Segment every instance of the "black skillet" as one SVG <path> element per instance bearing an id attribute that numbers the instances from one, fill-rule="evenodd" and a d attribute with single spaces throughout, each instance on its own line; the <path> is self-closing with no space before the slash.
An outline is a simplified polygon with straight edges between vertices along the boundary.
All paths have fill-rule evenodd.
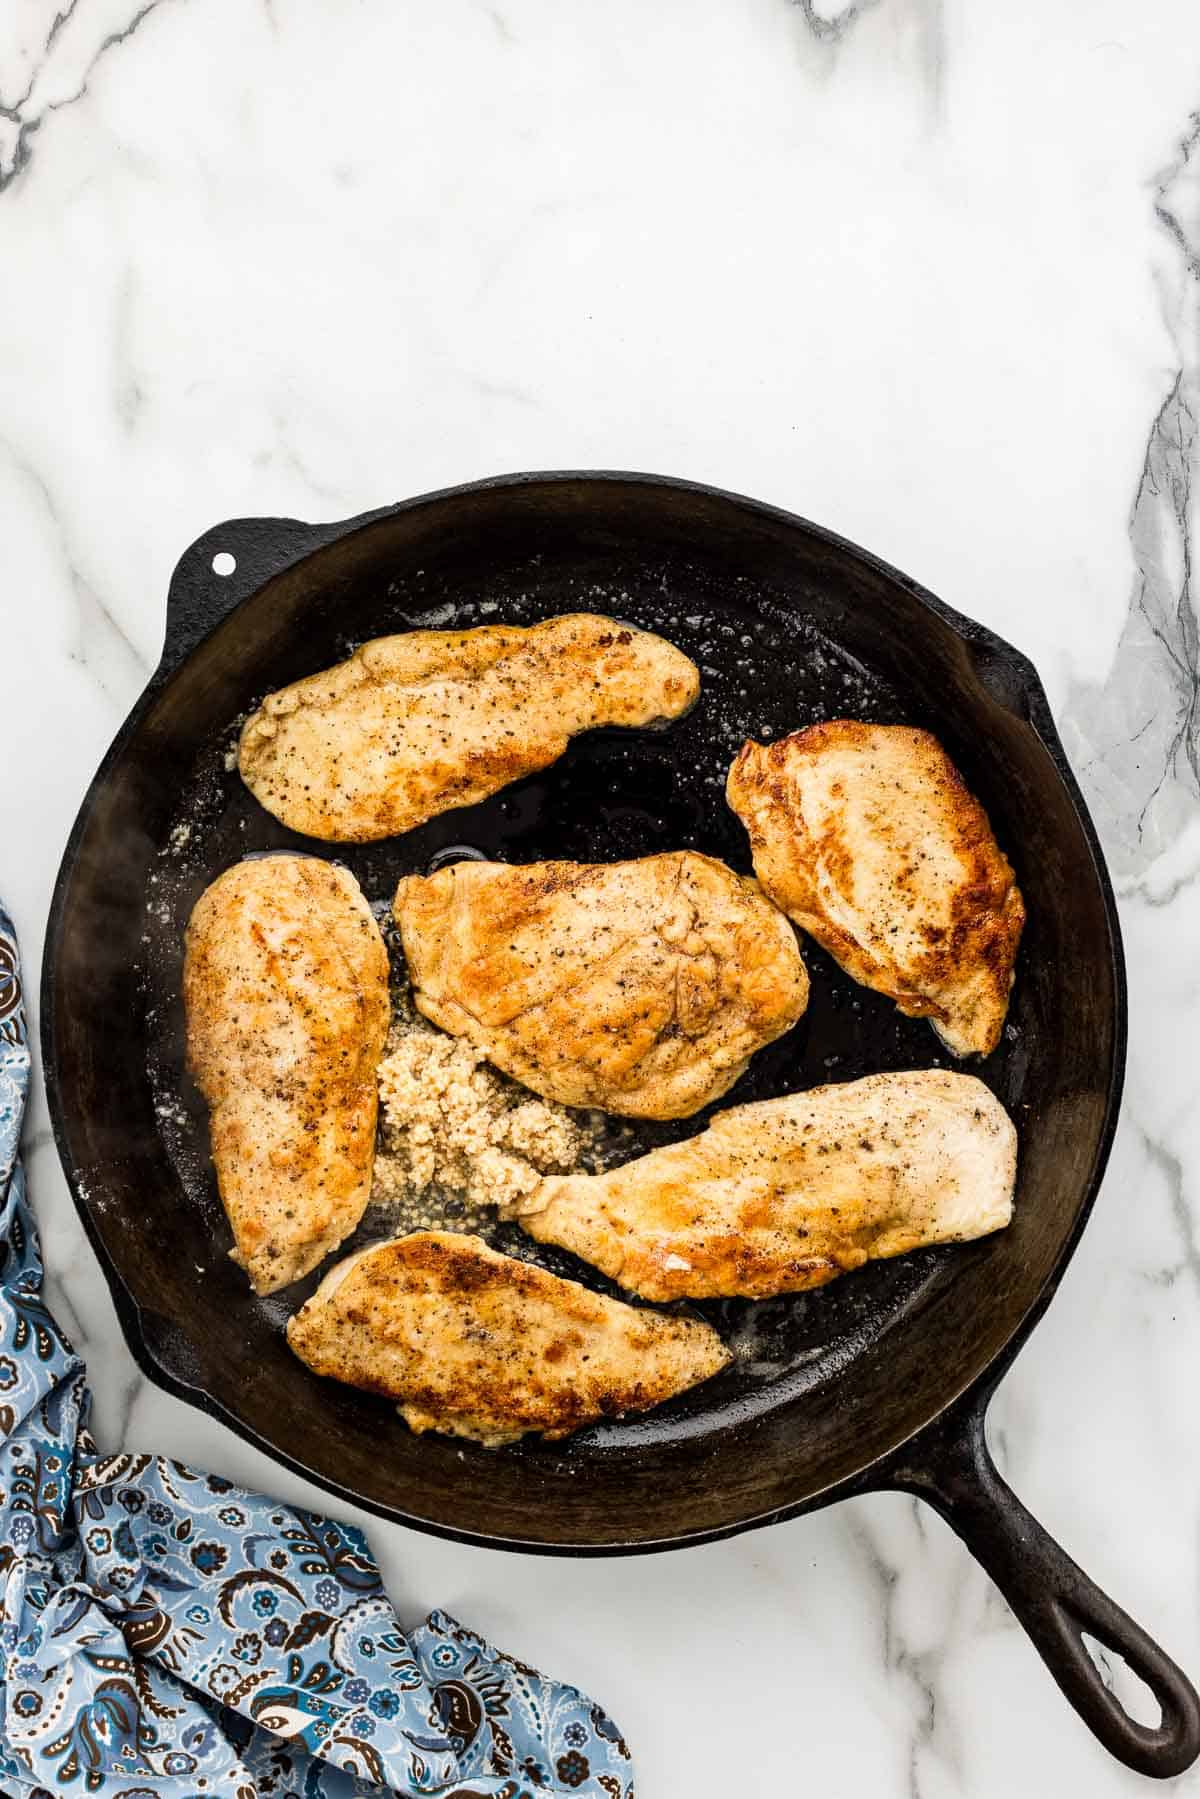
<path id="1" fill-rule="evenodd" d="M 42 1047 L 60 1156 L 134 1354 L 147 1375 L 342 1498 L 414 1527 L 486 1545 L 571 1554 L 646 1551 L 712 1539 L 866 1491 L 901 1488 L 933 1504 L 995 1578 L 1069 1700 L 1115 1757 L 1151 1776 L 1179 1773 L 1200 1753 L 1200 1703 L 1182 1672 L 1044 1533 L 1001 1479 L 987 1452 L 983 1419 L 993 1388 L 1051 1297 L 1095 1199 L 1117 1118 L 1127 1011 L 1117 916 L 1099 848 L 1032 665 L 1009 646 L 857 547 L 787 513 L 698 485 L 633 474 L 515 476 L 438 493 L 340 524 L 241 519 L 210 530 L 183 555 L 171 582 L 163 660 L 92 782 L 67 847 L 54 898 L 44 969 Z M 596 860 L 695 846 L 748 869 L 746 837 L 722 800 L 725 771 L 740 742 L 836 715 L 923 724 L 935 730 L 986 807 L 1018 874 L 1030 912 L 1004 1043 L 980 1069 L 1019 1125 L 1020 1173 L 1014 1224 L 986 1242 L 881 1263 L 813 1295 L 702 1306 L 740 1351 L 733 1370 L 643 1419 L 602 1423 L 566 1443 L 486 1451 L 438 1437 L 414 1438 L 381 1402 L 310 1374 L 289 1354 L 280 1327 L 318 1279 L 260 1301 L 225 1255 L 230 1240 L 209 1170 L 203 1112 L 181 1065 L 180 936 L 194 898 L 219 871 L 246 853 L 293 845 L 346 861 L 373 901 L 387 901 L 397 878 L 463 847 L 522 863 L 552 856 Z M 339 659 L 364 638 L 414 627 L 519 621 L 590 608 L 663 632 L 701 664 L 705 691 L 695 712 L 667 733 L 593 732 L 546 773 L 383 845 L 329 847 L 293 836 L 257 806 L 227 763 L 239 717 L 267 691 Z M 849 982 L 808 943 L 813 999 L 800 1027 L 759 1057 L 729 1101 L 946 1060 L 931 1030 Z M 1126 1659 L 1162 1705 L 1157 1728 L 1135 1722 L 1103 1683 L 1081 1633 Z M 698 1125 L 637 1127 L 629 1153 Z M 552 1253 L 547 1264 L 602 1285 L 588 1269 Z M 387 1222 L 369 1214 L 353 1244 L 387 1233 Z"/>

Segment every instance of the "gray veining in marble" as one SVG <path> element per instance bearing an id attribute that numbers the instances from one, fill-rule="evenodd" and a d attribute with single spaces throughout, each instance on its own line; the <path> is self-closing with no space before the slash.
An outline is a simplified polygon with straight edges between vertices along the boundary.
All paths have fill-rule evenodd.
<path id="1" fill-rule="evenodd" d="M 909 43 L 915 50 L 915 63 L 926 95 L 931 121 L 940 119 L 945 98 L 947 41 L 944 0 L 844 0 L 840 3 L 821 4 L 819 0 L 787 0 L 797 10 L 816 45 L 824 52 L 832 68 L 840 49 L 858 28 L 877 31 L 881 41 L 890 41 L 897 48 Z"/>
<path id="2" fill-rule="evenodd" d="M 1200 1295 L 1200 1230 L 1188 1199 L 1184 1166 L 1178 1154 L 1143 1128 L 1139 1127 L 1139 1134 L 1149 1167 L 1161 1177 L 1166 1188 L 1171 1217 L 1178 1235 L 1181 1255 L 1178 1264 L 1154 1271 L 1150 1278 L 1170 1287 L 1182 1274 L 1186 1274 Z"/>
<path id="3" fill-rule="evenodd" d="M 1173 303 L 1172 331 L 1180 362 L 1151 428 L 1129 526 L 1135 573 L 1128 616 L 1108 678 L 1101 687 L 1076 689 L 1063 719 L 1066 744 L 1093 803 L 1114 873 L 1136 879 L 1196 820 L 1200 804 L 1200 639 L 1195 568 L 1200 451 L 1200 113 L 1193 120 L 1176 157 L 1156 184 L 1155 213 L 1181 257 L 1181 294 Z M 1159 904 L 1174 897 L 1193 869 L 1172 880 L 1155 896 Z"/>
<path id="4" fill-rule="evenodd" d="M 37 49 L 25 47 L 11 60 L 25 62 L 26 73 L 23 87 L 10 95 L 0 85 L 0 194 L 18 177 L 31 160 L 34 138 L 51 115 L 75 104 L 86 95 L 94 70 L 105 55 L 128 40 L 165 0 L 147 0 L 138 8 L 124 3 L 81 6 L 79 0 L 67 0 L 67 5 L 53 11 Z M 35 33 L 41 16 L 49 7 L 14 6 L 5 34 L 11 37 L 23 27 Z"/>
<path id="5" fill-rule="evenodd" d="M 816 0 L 792 0 L 812 33 L 820 41 L 838 43 L 864 14 L 880 4 L 882 0 L 848 0 L 842 5 L 819 6 Z"/>
<path id="6" fill-rule="evenodd" d="M 67 535 L 66 516 L 45 475 L 0 435 L 0 458 L 6 458 L 30 488 L 49 525 L 64 565 L 74 601 L 78 628 L 69 654 L 86 671 L 118 712 L 125 710 L 149 675 L 153 666 L 130 637 L 81 566 Z"/>

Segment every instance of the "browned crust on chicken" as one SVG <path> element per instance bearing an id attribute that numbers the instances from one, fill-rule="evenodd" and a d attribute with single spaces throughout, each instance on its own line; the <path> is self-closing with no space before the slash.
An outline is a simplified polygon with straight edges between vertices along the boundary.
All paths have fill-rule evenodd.
<path id="1" fill-rule="evenodd" d="M 766 892 L 857 981 L 889 996 L 909 1016 L 928 1017 L 954 1055 L 991 1053 L 1003 1028 L 1025 909 L 1011 866 L 997 844 L 987 816 L 934 736 L 920 729 L 835 719 L 765 745 L 747 741 L 730 770 L 726 797 L 750 834 L 755 870 Z"/>
<path id="2" fill-rule="evenodd" d="M 389 1020 L 387 952 L 366 900 L 349 872 L 309 857 L 280 855 L 250 859 L 223 873 L 197 901 L 187 928 L 183 981 L 189 1065 L 210 1107 L 211 1144 L 220 1193 L 235 1236 L 235 1255 L 258 1293 L 270 1292 L 303 1277 L 356 1227 L 370 1195 L 377 1103 L 376 1072 Z"/>
<path id="3" fill-rule="evenodd" d="M 655 1119 L 687 1116 L 730 1089 L 754 1053 L 792 1027 L 807 1003 L 808 982 L 793 928 L 751 881 L 714 859 L 686 850 L 611 865 L 547 862 L 521 867 L 467 861 L 400 882 L 394 905 L 419 1009 L 438 1026 L 477 1044 L 495 1065 L 543 1096 L 565 1104 Z"/>
<path id="4" fill-rule="evenodd" d="M 728 1109 L 696 1136 L 648 1153 L 604 1174 L 550 1176 L 515 1208 L 524 1229 L 537 1240 L 566 1247 L 632 1292 L 654 1301 L 731 1296 L 760 1297 L 819 1286 L 868 1262 L 932 1244 L 965 1241 L 1004 1227 L 1010 1220 L 1016 1167 L 1016 1131 L 1002 1107 L 980 1080 L 956 1071 L 925 1070 L 872 1076 Z"/>
<path id="5" fill-rule="evenodd" d="M 571 613 L 528 627 L 488 626 L 457 632 L 419 631 L 368 641 L 346 661 L 270 695 L 244 725 L 239 747 L 240 774 L 261 804 L 293 829 L 324 840 L 366 842 L 410 830 L 445 810 L 475 803 L 561 757 L 573 735 L 603 725 L 637 727 L 677 718 L 693 705 L 699 692 L 699 673 L 689 658 L 662 638 L 598 615 Z"/>
<path id="6" fill-rule="evenodd" d="M 645 1410 L 712 1376 L 731 1360 L 715 1331 L 701 1322 L 634 1309 L 520 1260 L 496 1253 L 475 1236 L 421 1231 L 374 1247 L 338 1265 L 286 1327 L 291 1349 L 316 1372 L 395 1401 L 413 1431 L 436 1430 L 498 1446 L 534 1431 L 549 1439 L 561 1438 L 598 1419 Z"/>

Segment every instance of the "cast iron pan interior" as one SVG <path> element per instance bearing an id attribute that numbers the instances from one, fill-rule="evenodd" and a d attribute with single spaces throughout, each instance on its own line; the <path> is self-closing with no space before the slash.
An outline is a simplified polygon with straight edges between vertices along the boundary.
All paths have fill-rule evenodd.
<path id="1" fill-rule="evenodd" d="M 854 548 L 787 516 L 703 490 L 645 480 L 564 478 L 489 485 L 423 500 L 334 533 L 243 523 L 209 535 L 177 571 L 164 665 L 229 601 L 210 556 L 227 543 L 255 591 L 154 688 L 112 751 L 86 802 L 57 893 L 48 989 L 49 1071 L 67 1166 L 146 1370 L 331 1489 L 401 1520 L 486 1541 L 544 1548 L 639 1548 L 720 1533 L 803 1506 L 858 1478 L 942 1410 L 1002 1354 L 1057 1272 L 1100 1173 L 1119 1073 L 1123 1003 L 1105 884 L 1033 672 L 1021 657 Z M 739 1352 L 731 1372 L 643 1419 L 601 1424 L 561 1446 L 526 1444 L 496 1453 L 433 1436 L 416 1440 L 382 1402 L 312 1376 L 287 1351 L 281 1325 L 319 1278 L 261 1301 L 226 1257 L 230 1240 L 210 1172 L 203 1110 L 182 1065 L 181 934 L 194 899 L 218 872 L 247 853 L 289 846 L 343 859 L 382 908 L 398 879 L 461 846 L 519 863 L 553 856 L 607 860 L 686 845 L 750 868 L 744 832 L 723 801 L 724 774 L 740 743 L 838 715 L 926 725 L 937 733 L 985 805 L 1020 878 L 1030 913 L 1003 1045 L 979 1070 L 1018 1121 L 1021 1178 L 1013 1227 L 984 1243 L 884 1263 L 809 1296 L 702 1306 Z M 529 621 L 571 609 L 594 609 L 663 633 L 700 663 L 705 688 L 698 709 L 667 733 L 598 732 L 577 741 L 558 765 L 482 804 L 380 845 L 330 847 L 291 835 L 256 804 L 228 764 L 239 718 L 268 690 L 341 658 L 363 638 L 414 627 Z M 813 1001 L 798 1029 L 759 1057 L 730 1102 L 888 1069 L 947 1064 L 933 1032 L 847 979 L 808 942 Z M 633 1128 L 628 1153 L 699 1128 L 701 1119 Z M 584 1265 L 548 1251 L 547 1265 L 601 1285 Z M 348 1248 L 388 1233 L 387 1219 L 371 1215 Z M 496 1244 L 534 1253 L 514 1227 L 496 1227 Z M 311 551 L 259 586 L 254 558 L 276 565 Z"/>

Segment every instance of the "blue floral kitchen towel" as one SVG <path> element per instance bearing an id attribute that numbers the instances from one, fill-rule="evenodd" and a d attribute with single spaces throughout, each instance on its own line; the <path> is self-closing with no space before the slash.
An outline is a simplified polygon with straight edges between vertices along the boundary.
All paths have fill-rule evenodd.
<path id="1" fill-rule="evenodd" d="M 89 1397 L 84 1368 L 44 1307 L 39 1247 L 17 1151 L 30 1067 L 17 947 L 10 920 L 0 907 L 0 1791 L 17 1799 L 99 1794 L 105 1799 L 255 1799 L 340 1799 L 384 1793 L 463 1799 L 633 1799 L 632 1764 L 617 1727 L 585 1694 L 547 1679 L 437 1611 L 412 1633 L 402 1631 L 362 1535 L 353 1529 L 239 1489 L 227 1480 L 146 1454 L 100 1456 L 87 1428 Z"/>

